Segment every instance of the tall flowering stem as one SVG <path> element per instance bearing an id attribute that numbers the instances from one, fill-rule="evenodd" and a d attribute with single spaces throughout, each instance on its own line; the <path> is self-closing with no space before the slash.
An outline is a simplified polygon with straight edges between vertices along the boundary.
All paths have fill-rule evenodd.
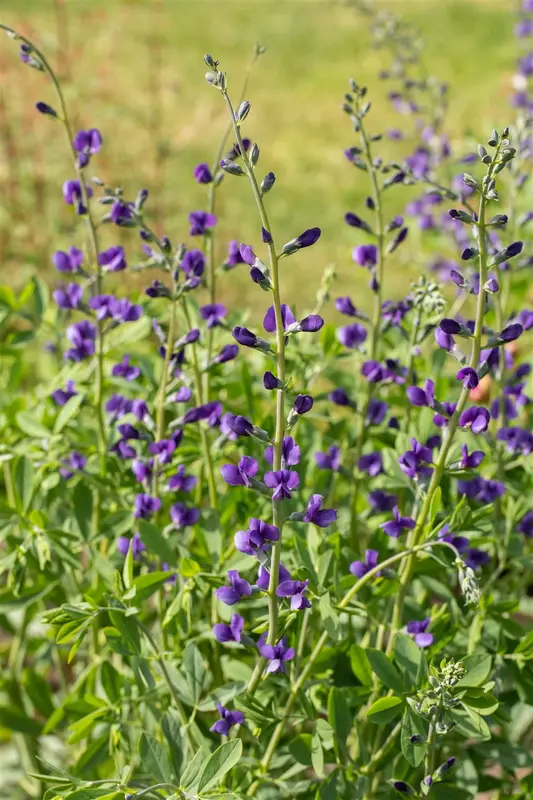
<path id="1" fill-rule="evenodd" d="M 479 276 L 479 287 L 471 352 L 468 366 L 474 370 L 478 370 L 482 345 L 483 327 L 486 308 L 486 292 L 484 288 L 488 273 L 487 255 L 486 207 L 488 201 L 497 197 L 494 190 L 494 175 L 501 170 L 500 152 L 507 141 L 507 128 L 499 139 L 495 152 L 481 185 L 478 216 L 474 231 L 478 246 Z M 416 519 L 416 524 L 408 539 L 408 546 L 415 547 L 422 541 L 435 493 L 439 487 L 445 470 L 446 460 L 459 424 L 460 418 L 468 402 L 470 391 L 468 387 L 464 385 L 457 403 L 446 430 L 427 492 L 419 513 Z M 412 553 L 405 563 L 393 609 L 391 628 L 386 652 L 389 656 L 393 651 L 397 634 L 402 624 L 404 601 L 411 582 L 416 561 L 416 553 Z"/>

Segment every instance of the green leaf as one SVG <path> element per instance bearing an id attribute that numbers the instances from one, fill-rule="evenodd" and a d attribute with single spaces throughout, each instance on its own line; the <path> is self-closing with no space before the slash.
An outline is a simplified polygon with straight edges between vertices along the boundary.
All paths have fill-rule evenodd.
<path id="1" fill-rule="evenodd" d="M 456 730 L 467 738 L 485 741 L 491 739 L 491 733 L 489 728 L 482 716 L 472 709 L 468 708 L 462 708 L 458 709 L 452 709 L 450 713 L 452 717 L 457 723 Z"/>
<path id="2" fill-rule="evenodd" d="M 17 413 L 16 418 L 17 425 L 21 431 L 32 438 L 43 439 L 50 439 L 52 432 L 45 426 L 36 419 L 35 413 L 23 411 Z"/>
<path id="3" fill-rule="evenodd" d="M 379 650 L 372 648 L 367 648 L 366 654 L 373 671 L 385 686 L 402 695 L 405 690 L 400 674 L 387 656 Z"/>
<path id="4" fill-rule="evenodd" d="M 108 659 L 101 662 L 100 671 L 100 679 L 104 690 L 111 704 L 115 704 L 119 701 L 121 694 L 121 690 L 124 683 L 123 677 Z"/>
<path id="5" fill-rule="evenodd" d="M 35 471 L 32 463 L 29 458 L 22 456 L 16 459 L 14 469 L 14 486 L 18 510 L 24 512 L 28 510 L 33 495 L 35 476 Z"/>
<path id="6" fill-rule="evenodd" d="M 471 689 L 463 696 L 462 700 L 463 704 L 473 709 L 482 716 L 488 716 L 494 713 L 499 708 L 499 701 L 494 695 L 482 691 L 482 690 Z"/>
<path id="7" fill-rule="evenodd" d="M 145 601 L 154 594 L 157 589 L 165 584 L 166 581 L 175 574 L 171 571 L 157 571 L 142 575 L 135 578 L 132 585 L 135 589 L 135 602 L 138 604 Z"/>
<path id="8" fill-rule="evenodd" d="M 425 753 L 425 749 L 424 745 L 413 744 L 410 740 L 413 735 L 426 736 L 426 731 L 422 720 L 406 705 L 403 716 L 401 731 L 401 746 L 402 752 L 405 758 L 412 767 L 418 767 L 423 760 Z"/>
<path id="9" fill-rule="evenodd" d="M 181 788 L 186 790 L 192 788 L 197 782 L 199 778 L 201 769 L 205 762 L 205 754 L 203 749 L 200 749 L 189 763 L 179 779 Z"/>
<path id="10" fill-rule="evenodd" d="M 35 737 L 40 735 L 43 727 L 41 723 L 29 717 L 21 710 L 12 706 L 0 706 L 0 728 L 4 728 L 9 731 L 26 734 Z"/>
<path id="11" fill-rule="evenodd" d="M 186 676 L 188 686 L 195 706 L 199 701 L 202 694 L 206 671 L 203 659 L 201 654 L 197 647 L 193 644 L 189 644 L 183 653 L 182 666 Z"/>
<path id="12" fill-rule="evenodd" d="M 288 748 L 291 756 L 298 763 L 308 767 L 312 766 L 312 735 L 307 733 L 302 733 L 292 739 L 289 744 Z"/>
<path id="13" fill-rule="evenodd" d="M 238 763 L 242 753 L 242 742 L 239 738 L 222 744 L 207 760 L 201 771 L 197 787 L 197 794 L 210 789 L 219 784 L 223 776 L 233 767 Z"/>
<path id="14" fill-rule="evenodd" d="M 85 541 L 89 540 L 91 533 L 91 526 L 93 506 L 93 494 L 91 489 L 83 482 L 78 482 L 74 489 L 72 496 L 75 517 L 82 537 Z"/>
<path id="15" fill-rule="evenodd" d="M 176 558 L 175 554 L 168 541 L 163 535 L 162 530 L 157 526 L 145 520 L 139 519 L 137 523 L 141 538 L 148 551 L 158 556 L 162 561 L 172 565 L 175 563 Z"/>
<path id="16" fill-rule="evenodd" d="M 338 739 L 344 745 L 352 727 L 352 714 L 345 693 L 339 687 L 333 687 L 329 690 L 327 707 L 328 711 L 328 720 L 333 728 Z"/>
<path id="17" fill-rule="evenodd" d="M 134 561 L 133 556 L 133 539 L 131 539 L 129 543 L 128 551 L 126 555 L 123 566 L 122 575 L 124 585 L 127 590 L 131 589 L 133 584 L 133 565 Z"/>
<path id="18" fill-rule="evenodd" d="M 372 676 L 372 670 L 364 648 L 357 644 L 353 644 L 349 650 L 349 654 L 352 670 L 360 682 L 365 686 L 371 686 L 373 681 Z"/>
<path id="19" fill-rule="evenodd" d="M 462 661 L 467 673 L 455 684 L 459 687 L 476 687 L 485 683 L 490 675 L 492 662 L 490 655 L 486 653 L 476 653 L 465 657 Z"/>
<path id="20" fill-rule="evenodd" d="M 84 398 L 82 394 L 77 394 L 67 400 L 67 401 L 60 410 L 56 418 L 54 425 L 54 434 L 59 434 L 77 413 L 81 406 Z"/>
<path id="21" fill-rule="evenodd" d="M 423 650 L 418 648 L 413 639 L 405 634 L 399 633 L 395 639 L 394 657 L 403 674 L 407 688 L 413 688 L 417 683 L 417 677 L 420 665 L 421 653 L 424 658 Z"/>
<path id="22" fill-rule="evenodd" d="M 336 641 L 338 637 L 340 624 L 338 615 L 331 605 L 331 600 L 328 592 L 319 597 L 319 613 L 324 626 L 330 638 Z"/>
<path id="23" fill-rule="evenodd" d="M 324 771 L 324 754 L 320 737 L 316 734 L 312 735 L 311 750 L 311 756 L 313 768 L 318 777 L 323 777 Z"/>
<path id="24" fill-rule="evenodd" d="M 181 729 L 181 722 L 178 714 L 174 709 L 170 708 L 165 713 L 161 721 L 161 727 L 169 748 L 171 757 L 172 765 L 175 775 L 179 776 L 183 762 L 184 753 Z"/>
<path id="25" fill-rule="evenodd" d="M 434 493 L 431 501 L 430 508 L 427 521 L 428 525 L 431 525 L 436 516 L 440 509 L 442 502 L 442 491 L 439 485 Z"/>
<path id="26" fill-rule="evenodd" d="M 403 701 L 400 697 L 393 696 L 379 698 L 370 708 L 367 715 L 371 722 L 378 724 L 384 724 L 389 722 L 400 714 L 403 705 Z"/>
<path id="27" fill-rule="evenodd" d="M 143 732 L 140 739 L 139 748 L 139 753 L 143 769 L 147 771 L 154 783 L 165 782 L 171 782 L 173 776 L 172 774 L 168 752 L 165 746 L 150 734 Z"/>

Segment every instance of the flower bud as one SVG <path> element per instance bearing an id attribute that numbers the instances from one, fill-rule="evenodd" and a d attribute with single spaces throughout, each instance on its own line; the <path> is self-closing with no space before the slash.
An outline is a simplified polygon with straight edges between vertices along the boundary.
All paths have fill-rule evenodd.
<path id="1" fill-rule="evenodd" d="M 263 196 L 268 193 L 274 184 L 276 179 L 274 172 L 269 172 L 263 179 L 260 185 L 260 189 Z"/>
<path id="2" fill-rule="evenodd" d="M 238 126 L 245 120 L 249 113 L 251 108 L 250 102 L 245 100 L 240 105 L 235 115 L 235 120 Z"/>
<path id="3" fill-rule="evenodd" d="M 233 161 L 229 159 L 225 158 L 220 161 L 220 166 L 224 171 L 236 176 L 243 176 L 246 174 L 242 167 Z"/>

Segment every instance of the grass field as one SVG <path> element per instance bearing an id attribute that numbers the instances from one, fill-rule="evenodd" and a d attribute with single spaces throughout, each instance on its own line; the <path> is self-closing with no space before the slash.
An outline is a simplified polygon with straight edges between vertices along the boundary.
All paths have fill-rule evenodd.
<path id="1" fill-rule="evenodd" d="M 270 196 L 269 209 L 278 241 L 285 241 L 309 226 L 320 225 L 324 234 L 318 246 L 286 263 L 285 286 L 310 302 L 325 264 L 337 263 L 340 291 L 348 291 L 365 277 L 355 270 L 349 255 L 355 234 L 342 223 L 344 211 L 356 208 L 366 191 L 365 179 L 343 159 L 343 149 L 352 142 L 349 122 L 339 108 L 350 75 L 368 85 L 373 102 L 372 122 L 375 130 L 403 124 L 385 98 L 387 87 L 375 77 L 385 56 L 372 48 L 366 21 L 357 10 L 336 2 L 164 0 L 129 2 L 90 0 L 2 0 L 2 21 L 37 39 L 65 79 L 67 96 L 78 127 L 97 126 L 104 132 L 105 148 L 95 163 L 96 173 L 133 194 L 141 185 L 150 188 L 157 225 L 176 241 L 187 240 L 187 212 L 205 205 L 205 192 L 192 180 L 192 167 L 200 160 L 211 162 L 227 119 L 219 94 L 204 82 L 203 52 L 211 52 L 228 72 L 232 91 L 237 96 L 254 43 L 258 40 L 269 48 L 255 67 L 248 92 L 253 108 L 245 131 L 260 143 L 262 169 L 277 173 L 277 186 Z M 35 100 L 54 100 L 42 76 L 18 62 L 16 46 L 3 38 L 0 42 L 0 188 L 3 199 L 0 214 L 0 256 L 5 279 L 19 284 L 35 269 L 50 275 L 49 253 L 70 242 L 73 226 L 71 210 L 62 203 L 61 184 L 71 174 L 60 130 L 34 111 Z M 510 83 L 516 56 L 511 3 L 506 0 L 380 0 L 378 4 L 417 26 L 425 36 L 427 70 L 449 82 L 450 105 L 447 128 L 464 153 L 463 137 L 484 138 L 493 125 L 503 125 L 509 117 Z M 245 182 L 229 178 L 222 193 L 218 246 L 221 258 L 229 238 L 258 242 L 257 222 Z M 226 292 L 238 297 L 252 289 L 245 273 L 226 283 Z"/>

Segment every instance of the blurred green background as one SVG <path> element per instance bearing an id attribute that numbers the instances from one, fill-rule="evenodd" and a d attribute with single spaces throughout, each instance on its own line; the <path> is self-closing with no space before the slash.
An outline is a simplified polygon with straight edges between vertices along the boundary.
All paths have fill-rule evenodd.
<path id="1" fill-rule="evenodd" d="M 370 126 L 374 132 L 413 124 L 395 113 L 386 97 L 389 86 L 377 78 L 378 70 L 389 65 L 389 55 L 373 48 L 367 20 L 359 11 L 342 3 L 307 0 L 163 0 L 1 0 L 1 19 L 35 40 L 58 69 L 77 128 L 97 126 L 103 133 L 105 146 L 93 163 L 93 171 L 112 185 L 123 185 L 131 197 L 143 185 L 151 190 L 150 211 L 156 228 L 177 242 L 188 241 L 188 211 L 205 207 L 205 189 L 194 182 L 191 170 L 199 160 L 211 163 L 227 120 L 222 98 L 204 80 L 203 54 L 210 51 L 228 73 L 230 88 L 236 98 L 256 41 L 269 48 L 254 69 L 247 95 L 253 106 L 244 131 L 261 145 L 260 169 L 275 172 L 278 180 L 267 204 L 278 243 L 283 242 L 316 224 L 324 230 L 319 244 L 284 262 L 284 292 L 310 305 L 325 265 L 334 262 L 338 268 L 338 291 L 357 293 L 367 277 L 350 262 L 351 247 L 362 239 L 342 222 L 345 210 L 356 210 L 367 192 L 365 176 L 346 163 L 342 150 L 355 142 L 349 121 L 339 108 L 350 75 L 368 86 L 373 105 Z M 0 38 L 0 258 L 3 280 L 20 285 L 35 269 L 53 279 L 50 252 L 81 240 L 72 211 L 62 203 L 61 184 L 72 174 L 60 127 L 34 110 L 36 100 L 55 101 L 44 76 L 19 62 L 16 45 Z M 428 73 L 448 82 L 450 104 L 446 127 L 458 156 L 512 116 L 509 98 L 517 47 L 513 34 L 513 2 L 504 0 L 380 0 L 376 3 L 420 29 L 426 42 L 425 60 Z M 258 244 L 258 224 L 246 181 L 228 177 L 222 190 L 216 253 L 222 262 L 230 238 Z M 223 290 L 228 300 L 258 298 L 244 270 L 225 281 Z M 139 251 L 136 236 L 112 229 L 103 243 L 128 242 L 132 262 Z M 406 290 L 404 264 L 400 255 L 391 283 Z M 391 196 L 391 214 L 402 207 L 410 191 Z M 407 145 L 400 143 L 397 158 L 406 154 Z"/>

